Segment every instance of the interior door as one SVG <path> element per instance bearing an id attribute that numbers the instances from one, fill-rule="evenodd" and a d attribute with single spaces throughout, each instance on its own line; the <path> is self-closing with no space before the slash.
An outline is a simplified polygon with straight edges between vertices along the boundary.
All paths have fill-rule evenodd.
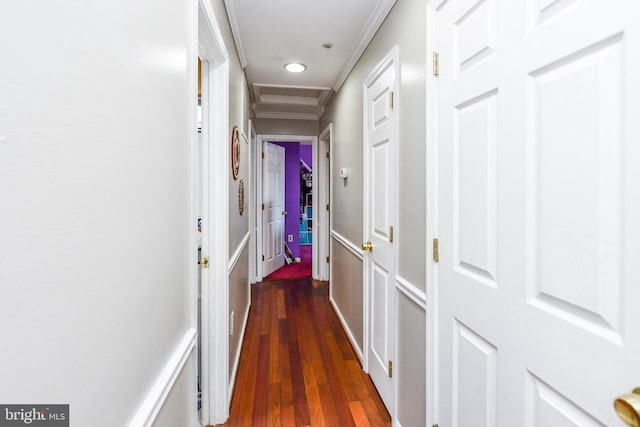
<path id="1" fill-rule="evenodd" d="M 540 426 L 622 426 L 613 410 L 613 398 L 640 385 L 640 312 L 635 305 L 640 299 L 640 276 L 637 265 L 640 258 L 640 201 L 637 190 L 640 181 L 639 36 L 640 8 L 635 1 L 557 0 L 448 0 L 435 14 L 437 47 L 440 60 L 438 83 L 438 202 L 439 252 L 437 314 L 439 375 L 437 420 L 440 426 Z"/>
<path id="2" fill-rule="evenodd" d="M 393 415 L 393 388 L 391 364 L 392 364 L 394 339 L 394 311 L 395 265 L 392 228 L 396 217 L 396 185 L 397 115 L 394 110 L 393 99 L 397 76 L 397 50 L 394 50 L 370 76 L 365 82 L 365 126 L 366 131 L 365 146 L 365 190 L 368 200 L 365 204 L 364 232 L 365 266 L 365 287 L 368 291 L 368 330 L 367 369 L 389 412 Z"/>
<path id="3" fill-rule="evenodd" d="M 285 171 L 285 148 L 264 141 L 263 183 L 263 276 L 266 276 L 284 265 L 284 218 L 285 212 L 284 205 L 285 185 L 284 181 Z"/>

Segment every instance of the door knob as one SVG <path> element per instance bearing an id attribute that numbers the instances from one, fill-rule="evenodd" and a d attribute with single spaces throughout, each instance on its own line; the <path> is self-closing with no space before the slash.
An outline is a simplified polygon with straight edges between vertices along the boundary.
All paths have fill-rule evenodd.
<path id="1" fill-rule="evenodd" d="M 373 245 L 371 241 L 366 241 L 368 242 L 363 243 L 361 247 L 362 247 L 363 250 L 368 251 L 372 251 L 373 249 Z"/>
<path id="2" fill-rule="evenodd" d="M 632 393 L 626 394 L 619 397 L 614 401 L 614 407 L 617 414 L 623 422 L 632 427 L 640 427 L 640 387 L 634 389 Z"/>

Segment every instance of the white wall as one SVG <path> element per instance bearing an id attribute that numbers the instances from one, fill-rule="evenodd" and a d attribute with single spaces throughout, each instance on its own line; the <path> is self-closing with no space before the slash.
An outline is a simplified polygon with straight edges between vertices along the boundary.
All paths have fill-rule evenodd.
<path id="1" fill-rule="evenodd" d="M 334 231 L 345 238 L 354 247 L 359 247 L 362 242 L 363 194 L 363 99 L 362 82 L 395 44 L 399 46 L 401 72 L 398 102 L 400 135 L 399 144 L 399 189 L 398 196 L 399 210 L 398 225 L 394 228 L 398 253 L 397 268 L 398 324 L 401 329 L 398 335 L 398 359 L 394 365 L 398 374 L 398 397 L 397 418 L 403 426 L 424 425 L 426 396 L 424 384 L 425 372 L 425 323 L 424 310 L 412 302 L 403 290 L 409 289 L 412 295 L 424 299 L 426 287 L 426 233 L 424 229 L 426 210 L 425 172 L 426 116 L 426 2 L 422 0 L 399 0 L 395 5 L 338 93 L 332 97 L 320 122 L 320 129 L 324 129 L 329 123 L 333 123 L 332 157 L 333 171 L 332 206 Z M 332 283 L 332 296 L 348 327 L 361 345 L 359 333 L 362 329 L 362 283 L 361 278 L 362 262 L 354 256 L 346 256 L 337 263 L 339 240 L 333 238 L 332 249 L 333 268 Z M 344 167 L 352 169 L 349 177 L 345 182 L 337 176 L 339 169 Z M 406 375 L 411 366 L 411 381 Z M 423 314 L 417 315 L 415 308 Z"/>
<path id="2" fill-rule="evenodd" d="M 190 150 L 195 120 L 192 112 L 195 99 L 195 31 L 191 24 L 196 14 L 197 3 L 172 0 L 160 3 L 151 0 L 75 1 L 41 2 L 4 2 L 0 16 L 0 48 L 3 65 L 0 70 L 0 179 L 0 382 L 1 403 L 70 403 L 73 425 L 123 426 L 132 418 L 192 323 L 191 250 Z M 195 406 L 194 376 L 189 374 L 174 397 L 183 414 Z"/>

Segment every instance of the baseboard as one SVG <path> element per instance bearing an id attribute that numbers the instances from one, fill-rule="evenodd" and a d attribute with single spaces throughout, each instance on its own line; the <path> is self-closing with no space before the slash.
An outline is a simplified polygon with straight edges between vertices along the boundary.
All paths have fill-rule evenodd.
<path id="1" fill-rule="evenodd" d="M 185 364 L 195 347 L 196 343 L 197 331 L 195 328 L 191 328 L 185 334 L 179 345 L 175 349 L 171 357 L 156 380 L 146 398 L 129 424 L 129 427 L 147 427 L 152 425 L 165 402 Z"/>
<path id="2" fill-rule="evenodd" d="M 359 359 L 361 364 L 363 364 L 363 352 L 356 340 L 334 299 L 330 296 L 330 302 L 346 333 L 348 337 L 355 352 Z"/>
<path id="3" fill-rule="evenodd" d="M 239 344 L 237 352 L 235 357 L 229 385 L 228 394 L 229 405 L 231 405 L 231 402 L 239 365 L 242 348 L 243 343 L 247 325 L 251 305 L 249 303 L 245 311 L 243 322 L 241 330 L 241 334 L 239 338 Z"/>
<path id="4" fill-rule="evenodd" d="M 424 310 L 426 311 L 427 302 L 426 299 L 426 293 L 418 288 L 407 280 L 397 275 L 395 282 L 396 282 L 396 288 L 406 296 Z"/>

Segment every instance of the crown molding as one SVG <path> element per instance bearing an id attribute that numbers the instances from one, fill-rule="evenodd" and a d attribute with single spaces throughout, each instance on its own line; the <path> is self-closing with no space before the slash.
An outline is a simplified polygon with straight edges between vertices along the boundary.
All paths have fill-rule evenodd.
<path id="1" fill-rule="evenodd" d="M 236 46 L 237 51 L 242 69 L 246 67 L 248 63 L 241 30 L 240 23 L 238 16 L 238 12 L 236 6 L 236 2 L 233 0 L 224 0 L 225 5 L 231 29 Z"/>
<path id="2" fill-rule="evenodd" d="M 380 0 L 369 18 L 367 24 L 363 30 L 352 54 L 346 65 L 337 80 L 333 88 L 335 92 L 338 92 L 346 79 L 353 69 L 368 45 L 384 21 L 384 20 L 396 2 L 396 0 Z"/>

